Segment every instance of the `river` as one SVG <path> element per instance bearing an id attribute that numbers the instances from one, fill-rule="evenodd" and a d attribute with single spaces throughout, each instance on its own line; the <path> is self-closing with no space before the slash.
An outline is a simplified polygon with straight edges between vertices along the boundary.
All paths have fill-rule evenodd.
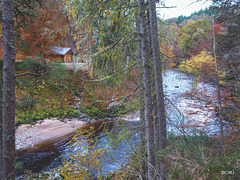
<path id="1" fill-rule="evenodd" d="M 210 95 L 215 91 L 214 87 L 210 84 L 201 82 L 197 82 L 189 75 L 173 70 L 164 71 L 163 81 L 164 85 L 164 91 L 166 98 L 167 122 L 167 129 L 169 133 L 179 134 L 186 133 L 192 133 L 193 129 L 198 130 L 202 130 L 207 133 L 211 134 L 217 133 L 219 128 L 214 119 L 211 118 L 214 112 L 208 110 L 212 108 L 203 102 L 198 101 L 184 95 L 186 91 L 190 91 L 197 87 L 199 92 L 204 91 Z M 109 149 L 109 156 L 113 157 L 117 157 L 103 168 L 104 173 L 117 169 L 121 164 L 126 162 L 129 155 L 129 151 L 134 148 L 134 146 L 138 144 L 140 137 L 139 132 L 137 128 L 140 123 L 138 115 L 133 117 L 133 118 L 121 121 L 101 121 L 83 126 L 83 129 L 88 129 L 93 126 L 97 129 L 96 136 L 99 141 L 96 148 L 102 148 L 107 146 Z M 19 150 L 17 155 L 18 161 L 22 162 L 25 170 L 28 169 L 34 172 L 47 171 L 62 164 L 63 160 L 62 155 L 68 158 L 69 152 L 69 142 L 74 135 L 73 133 L 63 137 L 47 141 L 33 148 L 20 151 Z M 101 127 L 102 123 L 106 124 L 108 131 L 114 130 L 115 134 L 119 136 L 129 133 L 134 132 L 129 136 L 121 141 L 117 146 L 111 145 L 112 139 L 104 133 Z M 191 125 L 192 129 L 183 128 L 187 125 Z M 24 171 L 18 171 L 19 176 Z M 130 131 L 128 127 L 134 127 Z M 198 107 L 206 107 L 204 109 Z M 76 146 L 76 151 L 79 150 Z M 197 112 L 195 113 L 189 113 L 190 112 Z"/>

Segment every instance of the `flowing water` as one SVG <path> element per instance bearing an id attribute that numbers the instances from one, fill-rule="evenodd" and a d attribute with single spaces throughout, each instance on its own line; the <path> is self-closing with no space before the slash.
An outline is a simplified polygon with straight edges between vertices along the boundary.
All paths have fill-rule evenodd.
<path id="1" fill-rule="evenodd" d="M 206 128 L 206 122 L 208 123 L 206 132 L 209 133 L 214 132 L 218 127 L 213 119 L 211 119 L 212 112 L 198 108 L 193 104 L 200 103 L 184 96 L 185 91 L 190 91 L 197 85 L 193 78 L 183 73 L 172 70 L 174 71 L 166 71 L 163 77 L 164 81 L 164 90 L 166 98 L 167 120 L 167 127 L 168 131 L 177 134 L 187 131 L 183 128 L 183 125 L 192 123 L 194 125 L 196 118 L 198 121 L 198 126 L 194 127 Z M 107 146 L 109 149 L 109 157 L 117 157 L 112 162 L 108 163 L 104 169 L 103 168 L 104 173 L 117 169 L 121 164 L 126 162 L 129 155 L 129 150 L 135 150 L 134 146 L 139 143 L 140 136 L 137 130 L 138 125 L 140 124 L 138 115 L 126 121 L 101 121 L 83 126 L 83 129 L 88 129 L 92 126 L 94 126 L 96 130 L 96 137 L 98 138 L 99 142 L 96 148 L 102 148 Z M 17 152 L 18 161 L 21 161 L 25 170 L 28 169 L 34 172 L 49 170 L 62 164 L 63 160 L 62 155 L 68 158 L 69 152 L 69 142 L 74 135 L 74 132 L 63 137 L 49 140 L 38 145 L 33 148 L 22 150 Z M 112 139 L 104 133 L 104 129 L 110 131 L 114 131 L 116 135 L 120 136 L 125 134 L 132 131 L 132 135 L 127 137 L 115 146 L 111 145 Z M 214 92 L 214 88 L 212 85 L 203 83 L 197 83 L 198 87 L 203 90 L 205 89 L 210 94 Z M 187 117 L 186 116 L 191 111 L 196 111 L 197 113 Z M 108 128 L 102 128 L 103 122 Z M 79 148 L 76 145 L 75 150 L 79 152 Z M 135 127 L 129 131 L 128 127 Z M 17 173 L 22 174 L 22 170 Z M 114 136 L 113 139 L 117 139 Z"/>
<path id="2" fill-rule="evenodd" d="M 196 131 L 197 130 L 203 131 L 210 135 L 213 134 L 217 134 L 218 127 L 219 125 L 215 122 L 214 115 L 214 111 L 213 104 L 217 104 L 214 98 L 209 98 L 208 102 L 200 101 L 190 97 L 187 97 L 183 94 L 187 91 L 200 93 L 206 96 L 212 97 L 215 91 L 214 86 L 208 83 L 199 82 L 195 79 L 185 73 L 181 73 L 177 71 L 167 71 L 163 77 L 164 91 L 166 98 L 167 125 L 168 131 L 177 134 L 186 133 L 190 134 L 193 129 L 189 129 L 190 126 L 194 127 Z M 182 127 L 188 127 L 188 130 L 185 128 Z M 207 103 L 212 102 L 209 104 Z"/>

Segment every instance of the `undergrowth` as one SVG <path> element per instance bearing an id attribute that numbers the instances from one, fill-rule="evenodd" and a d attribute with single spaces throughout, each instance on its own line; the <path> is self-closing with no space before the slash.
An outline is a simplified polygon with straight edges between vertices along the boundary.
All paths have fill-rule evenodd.
<path id="1" fill-rule="evenodd" d="M 80 108 L 81 112 L 95 118 L 99 119 L 107 117 L 114 117 L 132 111 L 137 110 L 133 107 L 137 103 L 129 103 L 134 104 L 133 106 L 126 103 L 135 99 L 133 94 L 135 93 L 136 87 L 134 78 L 136 74 L 132 74 L 132 77 L 125 81 L 121 82 L 108 81 L 106 82 L 99 82 L 95 84 L 90 80 L 89 76 L 80 70 L 75 73 L 71 70 L 68 70 L 65 66 L 60 63 L 51 63 L 39 62 L 33 59 L 26 59 L 24 62 L 17 66 L 18 73 L 30 72 L 36 74 L 41 74 L 41 76 L 21 76 L 17 78 L 16 91 L 16 125 L 28 123 L 34 124 L 38 120 L 46 118 L 57 117 L 63 118 L 68 117 L 74 117 L 78 115 L 78 111 L 74 108 L 77 106 Z M 112 99 L 117 99 L 116 101 L 112 101 Z"/>
<path id="2" fill-rule="evenodd" d="M 16 125 L 24 123 L 35 123 L 36 120 L 40 120 L 45 118 L 56 117 L 74 117 L 78 115 L 78 112 L 75 108 L 76 102 L 75 98 L 81 95 L 86 76 L 81 70 L 74 74 L 71 70 L 67 70 L 65 66 L 64 66 L 59 63 L 54 63 L 48 64 L 36 62 L 35 60 L 29 59 L 18 67 L 18 70 L 25 71 L 33 73 L 42 73 L 42 76 L 25 76 L 17 78 L 16 93 Z M 31 66 L 31 64 L 35 65 L 35 66 Z M 38 66 L 36 69 L 36 63 Z"/>
<path id="3" fill-rule="evenodd" d="M 218 137 L 210 137 L 203 133 L 199 135 L 187 136 L 179 136 L 169 135 L 167 148 L 160 152 L 158 156 L 164 163 L 166 167 L 169 179 L 190 179 L 188 180 L 197 179 L 207 179 L 211 180 L 218 179 L 239 179 L 240 166 L 239 151 L 240 146 L 239 135 L 230 134 L 224 138 L 226 138 L 226 142 L 225 147 L 226 151 L 224 155 L 220 153 L 220 142 Z M 231 171 L 235 174 L 222 174 L 226 171 Z M 233 141 L 232 136 L 236 136 Z M 231 138 L 232 140 L 228 142 Z"/>

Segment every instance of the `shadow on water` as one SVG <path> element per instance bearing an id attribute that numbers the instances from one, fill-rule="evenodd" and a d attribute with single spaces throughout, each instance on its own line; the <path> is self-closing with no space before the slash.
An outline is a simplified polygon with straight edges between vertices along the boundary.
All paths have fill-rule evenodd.
<path id="1" fill-rule="evenodd" d="M 16 152 L 17 160 L 22 163 L 22 169 L 17 171 L 17 176 L 19 176 L 25 172 L 26 170 L 30 170 L 31 172 L 35 173 L 47 170 L 51 170 L 51 169 L 59 166 L 63 164 L 63 159 L 62 155 L 67 156 L 69 152 L 68 153 L 69 147 L 69 142 L 76 133 L 77 132 L 73 132 L 64 136 L 48 140 L 34 146 L 30 148 L 19 150 Z M 123 127 L 127 128 L 131 122 L 131 125 L 138 124 L 138 122 L 136 122 L 108 121 L 103 120 L 96 122 L 87 124 L 80 128 L 82 130 L 89 130 L 93 126 L 95 131 L 93 138 L 99 138 L 99 147 L 106 145 L 107 138 L 105 131 L 122 131 L 117 127 Z M 120 163 L 117 164 L 120 165 Z"/>

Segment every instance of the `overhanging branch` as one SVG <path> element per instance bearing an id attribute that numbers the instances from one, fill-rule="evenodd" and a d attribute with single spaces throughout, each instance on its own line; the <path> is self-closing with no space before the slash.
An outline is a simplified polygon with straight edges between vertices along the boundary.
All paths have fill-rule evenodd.
<path id="1" fill-rule="evenodd" d="M 24 76 L 28 75 L 35 76 L 42 76 L 42 74 L 33 73 L 29 72 L 25 72 L 27 73 L 17 74 L 16 73 L 16 77 Z"/>

